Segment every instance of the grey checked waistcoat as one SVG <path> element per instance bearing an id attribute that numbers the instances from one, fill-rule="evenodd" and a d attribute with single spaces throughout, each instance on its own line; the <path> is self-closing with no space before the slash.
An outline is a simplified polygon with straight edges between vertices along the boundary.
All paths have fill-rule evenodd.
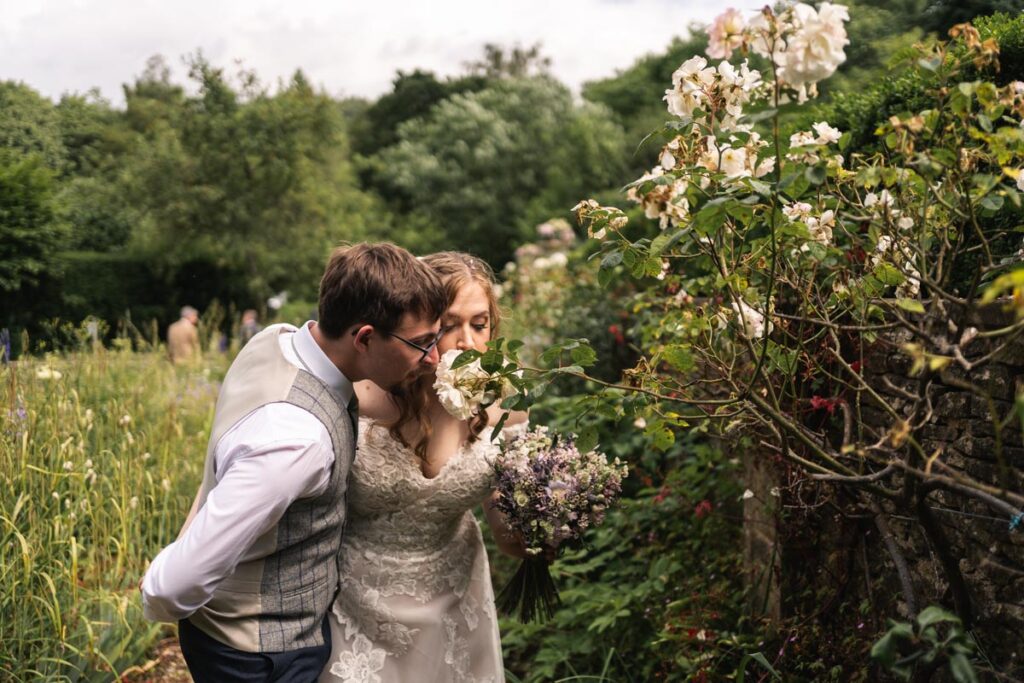
<path id="1" fill-rule="evenodd" d="M 347 409 L 321 380 L 287 362 L 280 349 L 279 335 L 295 329 L 277 324 L 259 333 L 245 346 L 231 366 L 220 389 L 207 454 L 199 502 L 202 506 L 216 484 L 214 451 L 217 443 L 236 423 L 261 406 L 277 402 L 289 403 L 309 412 L 326 426 L 333 444 L 335 459 L 326 491 L 316 497 L 297 500 L 288 507 L 277 525 L 257 539 L 233 573 L 219 585 L 209 602 L 188 618 L 196 627 L 217 640 L 239 650 L 250 652 L 284 652 L 323 644 L 321 625 L 336 594 L 338 583 L 338 553 L 345 519 L 347 480 L 355 449 L 355 426 Z"/>

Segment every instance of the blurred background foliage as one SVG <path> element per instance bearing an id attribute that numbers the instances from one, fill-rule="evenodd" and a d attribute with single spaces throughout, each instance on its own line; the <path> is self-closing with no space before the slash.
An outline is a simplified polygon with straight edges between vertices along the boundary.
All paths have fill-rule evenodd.
<path id="1" fill-rule="evenodd" d="M 452 248 L 476 252 L 500 269 L 533 234 L 533 226 L 552 217 L 565 217 L 580 196 L 613 196 L 620 180 L 649 167 L 658 149 L 657 136 L 638 148 L 636 144 L 666 120 L 661 96 L 678 64 L 707 47 L 703 31 L 691 30 L 614 75 L 586 84 L 578 98 L 552 76 L 542 46 L 485 46 L 479 59 L 465 65 L 465 72 L 443 79 L 426 70 L 396 73 L 392 89 L 374 101 L 334 98 L 313 88 L 300 70 L 287 80 L 269 85 L 244 67 L 231 74 L 198 52 L 184 57 L 190 83 L 173 82 L 166 58 L 154 55 L 124 90 L 124 107 L 114 107 L 96 91 L 66 94 L 55 104 L 21 81 L 0 81 L 0 323 L 18 340 L 23 329 L 44 345 L 39 321 L 99 315 L 113 325 L 122 316 L 171 322 L 182 303 L 204 308 L 214 301 L 236 310 L 253 307 L 264 313 L 267 297 L 288 290 L 291 301 L 313 301 L 322 261 L 333 246 L 346 241 L 390 239 L 419 252 Z M 818 105 L 841 128 L 855 131 L 855 144 L 872 145 L 874 123 L 921 91 L 889 67 L 902 48 L 959 22 L 996 11 L 1020 12 L 1024 0 L 858 0 L 852 2 L 848 59 Z M 1008 79 L 1020 73 L 1020 66 L 1002 70 Z"/>

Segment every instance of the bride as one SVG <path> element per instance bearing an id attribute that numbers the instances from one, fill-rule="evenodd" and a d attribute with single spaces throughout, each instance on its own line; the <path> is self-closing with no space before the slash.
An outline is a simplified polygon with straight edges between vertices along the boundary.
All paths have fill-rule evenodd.
<path id="1" fill-rule="evenodd" d="M 332 635 L 332 654 L 320 680 L 331 683 L 467 682 L 496 683 L 505 678 L 488 562 L 481 533 L 472 511 L 481 501 L 499 549 L 508 554 L 522 558 L 523 550 L 488 503 L 494 489 L 492 462 L 499 446 L 490 442 L 487 413 L 463 422 L 451 416 L 441 407 L 429 376 L 397 393 L 388 394 L 368 381 L 355 385 L 360 404 L 360 425 L 357 455 L 350 474 L 348 520 L 339 557 L 340 590 L 328 619 Z M 437 351 L 483 349 L 497 331 L 499 315 L 491 270 L 484 262 L 467 254 L 444 252 L 423 258 L 442 277 L 449 299 Z M 526 414 L 513 414 L 505 431 L 524 428 Z"/>

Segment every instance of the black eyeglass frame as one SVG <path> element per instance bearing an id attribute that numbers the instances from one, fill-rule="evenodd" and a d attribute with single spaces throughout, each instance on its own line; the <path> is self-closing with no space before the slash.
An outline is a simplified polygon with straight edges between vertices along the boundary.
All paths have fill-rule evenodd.
<path id="1" fill-rule="evenodd" d="M 421 352 L 422 354 L 419 360 L 421 361 L 427 357 L 430 353 L 438 344 L 445 335 L 446 331 L 443 326 L 430 343 L 426 346 L 422 346 L 418 344 L 392 332 L 384 332 L 383 334 L 392 337 Z M 357 329 L 352 332 L 353 336 L 357 335 L 359 330 Z"/>

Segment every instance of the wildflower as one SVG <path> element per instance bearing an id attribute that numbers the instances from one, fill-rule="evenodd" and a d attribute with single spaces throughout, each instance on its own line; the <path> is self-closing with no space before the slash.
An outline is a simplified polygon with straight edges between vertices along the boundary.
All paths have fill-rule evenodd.
<path id="1" fill-rule="evenodd" d="M 152 457 L 150 452 L 144 452 L 141 457 L 142 462 L 143 461 L 147 461 Z"/>
<path id="2" fill-rule="evenodd" d="M 700 519 L 712 513 L 713 505 L 710 500 L 704 499 L 695 506 L 694 513 L 696 518 Z"/>
<path id="3" fill-rule="evenodd" d="M 138 505 L 139 500 L 137 496 L 133 496 L 129 501 L 129 508 L 132 509 L 136 509 Z"/>
<path id="4" fill-rule="evenodd" d="M 662 152 L 659 161 L 660 166 L 666 171 L 670 171 L 675 168 L 676 160 L 671 151 L 666 147 Z"/>
<path id="5" fill-rule="evenodd" d="M 645 429 L 647 425 L 645 418 L 641 416 L 635 419 L 633 423 L 634 427 L 638 429 Z"/>
<path id="6" fill-rule="evenodd" d="M 43 380 L 60 380 L 63 374 L 56 370 L 51 369 L 48 365 L 44 365 L 37 368 L 36 373 L 36 378 Z"/>
<path id="7" fill-rule="evenodd" d="M 835 216 L 833 210 L 826 210 L 819 218 L 809 217 L 805 220 L 812 240 L 825 245 L 831 244 L 833 237 L 833 228 L 835 224 Z"/>
<path id="8" fill-rule="evenodd" d="M 63 465 L 63 469 L 66 471 L 72 471 L 74 467 L 74 465 L 72 461 L 65 461 Z"/>
<path id="9" fill-rule="evenodd" d="M 725 148 L 721 155 L 721 171 L 731 178 L 750 176 L 751 174 L 747 167 L 747 150 L 744 148 Z"/>
<path id="10" fill-rule="evenodd" d="M 743 494 L 742 493 L 741 499 L 745 500 L 749 499 L 754 498 L 755 495 L 753 491 L 749 489 L 746 489 Z"/>
<path id="11" fill-rule="evenodd" d="M 119 419 L 118 425 L 125 426 L 131 423 L 132 419 L 130 415 L 126 414 Z"/>
<path id="12" fill-rule="evenodd" d="M 813 123 L 812 127 L 817 135 L 816 143 L 820 145 L 831 144 L 838 142 L 841 136 L 841 132 L 824 121 Z"/>
<path id="13" fill-rule="evenodd" d="M 869 193 L 865 196 L 864 203 L 865 208 L 870 208 L 877 205 L 884 209 L 890 207 L 893 202 L 893 198 L 891 194 L 888 190 L 883 189 L 880 193 L 876 194 L 872 192 Z"/>
<path id="14" fill-rule="evenodd" d="M 816 138 L 809 132 L 805 131 L 801 131 L 790 135 L 790 147 L 794 148 L 798 147 L 811 146 L 816 144 Z"/>
<path id="15" fill-rule="evenodd" d="M 730 8 L 715 18 L 708 31 L 709 45 L 706 51 L 709 56 L 715 59 L 728 59 L 734 50 L 742 46 L 744 39 L 745 22 L 740 12 L 734 8 Z"/>
<path id="16" fill-rule="evenodd" d="M 764 315 L 742 300 L 731 303 L 733 310 L 740 320 L 740 327 L 742 335 L 750 339 L 758 339 L 763 337 L 766 333 L 770 333 L 773 328 L 771 321 L 766 322 Z"/>
<path id="17" fill-rule="evenodd" d="M 810 400 L 811 407 L 815 410 L 826 410 L 831 415 L 832 415 L 841 402 L 841 398 L 833 397 L 832 398 L 815 395 Z"/>
<path id="18" fill-rule="evenodd" d="M 785 215 L 792 221 L 802 220 L 810 214 L 812 207 L 809 203 L 803 202 L 795 202 L 782 208 L 782 213 Z"/>

